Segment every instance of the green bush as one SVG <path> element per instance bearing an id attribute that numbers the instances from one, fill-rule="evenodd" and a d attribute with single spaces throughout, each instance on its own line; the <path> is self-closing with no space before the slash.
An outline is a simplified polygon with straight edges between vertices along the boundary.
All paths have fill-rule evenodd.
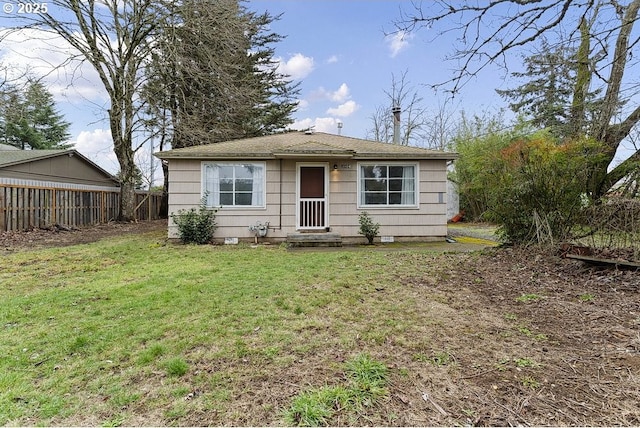
<path id="1" fill-rule="evenodd" d="M 545 131 L 534 132 L 523 127 L 510 131 L 493 131 L 479 136 L 461 135 L 455 146 L 461 158 L 455 162 L 455 171 L 451 177 L 459 187 L 461 208 L 470 219 L 488 221 L 498 224 L 501 237 L 506 241 L 519 244 L 542 243 L 552 243 L 569 238 L 574 226 L 580 223 L 584 209 L 590 202 L 589 198 L 591 183 L 597 179 L 596 175 L 598 163 L 602 161 L 602 146 L 586 137 L 560 141 Z"/>
<path id="2" fill-rule="evenodd" d="M 359 233 L 367 238 L 368 244 L 372 244 L 375 237 L 378 233 L 380 225 L 378 223 L 374 223 L 372 219 L 366 211 L 363 211 L 359 216 L 359 220 L 360 226 Z"/>
<path id="3" fill-rule="evenodd" d="M 216 223 L 215 218 L 217 210 L 206 207 L 206 196 L 202 199 L 198 209 L 194 208 L 187 210 L 179 210 L 177 214 L 171 214 L 171 218 L 178 228 L 179 239 L 184 243 L 206 244 L 211 242 L 216 228 Z"/>
<path id="4" fill-rule="evenodd" d="M 500 224 L 499 232 L 505 240 L 517 243 L 550 243 L 569 238 L 572 230 L 580 220 L 582 211 L 589 202 L 587 195 L 587 185 L 593 173 L 593 164 L 599 160 L 599 145 L 587 139 L 558 143 L 546 133 L 538 133 L 530 137 L 517 140 L 497 154 L 503 168 L 498 175 L 500 186 L 492 192 L 490 207 L 485 218 Z"/>

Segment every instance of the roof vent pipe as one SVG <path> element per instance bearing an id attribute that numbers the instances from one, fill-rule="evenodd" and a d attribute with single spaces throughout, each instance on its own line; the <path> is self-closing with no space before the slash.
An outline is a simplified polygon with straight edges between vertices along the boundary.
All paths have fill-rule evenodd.
<path id="1" fill-rule="evenodd" d="M 392 109 L 393 119 L 393 143 L 399 145 L 400 143 L 400 114 L 401 110 L 400 106 L 395 105 Z"/>

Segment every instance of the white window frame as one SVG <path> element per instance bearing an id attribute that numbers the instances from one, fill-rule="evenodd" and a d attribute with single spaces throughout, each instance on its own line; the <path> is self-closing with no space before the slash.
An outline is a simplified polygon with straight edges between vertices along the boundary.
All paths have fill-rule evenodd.
<path id="1" fill-rule="evenodd" d="M 235 166 L 252 165 L 262 167 L 262 180 L 261 199 L 262 203 L 258 205 L 218 205 L 210 204 L 209 200 L 212 196 L 209 194 L 205 205 L 209 208 L 216 208 L 224 210 L 227 209 L 239 210 L 258 209 L 266 209 L 266 189 L 267 185 L 266 181 L 267 171 L 265 162 L 244 162 L 222 161 L 203 161 L 201 164 L 201 197 L 204 198 L 207 192 L 205 172 L 207 165 L 224 166 Z M 235 189 L 234 191 L 234 201 L 235 199 Z M 219 192 L 219 187 L 217 191 Z"/>
<path id="2" fill-rule="evenodd" d="M 419 162 L 413 162 L 391 161 L 388 162 L 380 161 L 378 162 L 359 162 L 357 165 L 357 208 L 362 209 L 418 209 L 420 204 L 419 198 L 420 192 L 419 186 L 420 182 L 419 176 L 420 178 Z M 414 169 L 414 204 L 362 204 L 362 193 L 364 189 L 362 185 L 362 167 L 373 166 L 377 166 L 375 165 L 388 167 L 393 166 L 401 166 L 405 167 L 412 166 Z M 389 191 L 387 188 L 387 194 Z"/>

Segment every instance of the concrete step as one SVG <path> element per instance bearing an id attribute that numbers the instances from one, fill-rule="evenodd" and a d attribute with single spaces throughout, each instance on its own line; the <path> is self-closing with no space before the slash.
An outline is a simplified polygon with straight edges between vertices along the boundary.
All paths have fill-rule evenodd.
<path id="1" fill-rule="evenodd" d="M 291 247 L 338 247 L 342 246 L 342 238 L 339 233 L 321 232 L 319 233 L 292 233 L 287 235 L 287 241 Z"/>

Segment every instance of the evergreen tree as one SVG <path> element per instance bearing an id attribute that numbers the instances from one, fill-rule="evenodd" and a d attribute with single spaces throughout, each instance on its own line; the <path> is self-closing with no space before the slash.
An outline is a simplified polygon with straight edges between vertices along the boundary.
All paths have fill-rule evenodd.
<path id="1" fill-rule="evenodd" d="M 512 77 L 528 80 L 523 84 L 513 89 L 501 90 L 495 90 L 500 96 L 511 101 L 509 107 L 513 112 L 521 115 L 533 126 L 537 128 L 544 128 L 557 137 L 575 136 L 588 133 L 587 125 L 593 117 L 599 104 L 597 97 L 600 91 L 588 92 L 588 82 L 581 100 L 576 97 L 576 83 L 581 63 L 578 57 L 580 51 L 566 46 L 551 47 L 545 40 L 539 53 L 524 58 L 525 72 L 511 72 Z"/>
<path id="2" fill-rule="evenodd" d="M 154 117 L 168 118 L 161 129 L 161 141 L 170 142 L 173 148 L 269 134 L 283 129 L 292 122 L 291 115 L 297 104 L 294 99 L 298 92 L 297 87 L 277 72 L 272 45 L 283 37 L 268 30 L 275 18 L 267 13 L 257 15 L 240 6 L 237 0 L 207 1 L 185 0 L 179 3 L 171 2 L 160 40 L 157 44 L 149 72 L 149 81 L 144 93 Z M 153 126 L 158 127 L 158 121 L 152 121 Z"/>
<path id="3" fill-rule="evenodd" d="M 24 89 L 13 86 L 5 86 L 0 96 L 0 137 L 4 144 L 12 145 L 21 149 L 63 149 L 71 147 L 67 142 L 70 136 L 68 132 L 69 124 L 55 108 L 55 103 L 51 94 L 42 83 L 35 81 L 30 81 Z"/>

